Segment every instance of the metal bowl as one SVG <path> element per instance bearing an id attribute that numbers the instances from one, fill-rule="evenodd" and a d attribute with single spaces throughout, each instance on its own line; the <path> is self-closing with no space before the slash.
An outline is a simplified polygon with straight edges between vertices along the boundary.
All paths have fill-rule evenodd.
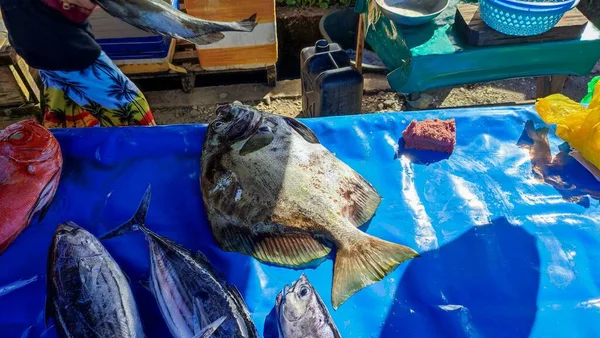
<path id="1" fill-rule="evenodd" d="M 431 21 L 447 8 L 449 4 L 449 0 L 375 0 L 378 6 L 386 16 L 390 20 L 398 24 L 412 26 L 421 25 Z"/>

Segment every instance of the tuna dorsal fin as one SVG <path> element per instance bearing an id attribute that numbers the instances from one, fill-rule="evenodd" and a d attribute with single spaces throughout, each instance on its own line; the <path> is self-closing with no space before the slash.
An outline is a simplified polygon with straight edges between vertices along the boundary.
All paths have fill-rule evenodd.
<path id="1" fill-rule="evenodd" d="M 273 142 L 274 138 L 274 134 L 269 126 L 263 125 L 258 129 L 256 133 L 249 138 L 242 147 L 239 152 L 240 155 L 243 156 L 261 149 L 267 146 Z"/>
<path id="2" fill-rule="evenodd" d="M 283 117 L 283 118 L 287 124 L 291 127 L 307 141 L 307 142 L 315 144 L 319 144 L 320 142 L 314 132 L 305 125 L 293 118 L 285 117 Z"/>
<path id="3" fill-rule="evenodd" d="M 313 238 L 308 234 L 299 233 L 293 234 L 253 234 L 249 232 L 241 232 L 237 228 L 235 232 L 227 229 L 222 232 L 217 238 L 221 239 L 220 243 L 223 249 L 227 251 L 235 251 L 252 256 L 260 261 L 283 266 L 296 267 L 306 264 L 315 260 L 323 258 L 328 255 L 331 249 Z"/>

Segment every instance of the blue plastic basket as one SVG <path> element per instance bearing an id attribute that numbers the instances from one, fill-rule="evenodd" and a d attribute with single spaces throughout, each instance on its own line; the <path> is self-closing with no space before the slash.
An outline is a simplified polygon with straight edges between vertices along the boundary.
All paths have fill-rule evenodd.
<path id="1" fill-rule="evenodd" d="M 480 10 L 480 15 L 483 21 L 493 29 L 506 35 L 523 36 L 529 36 L 541 34 L 550 30 L 560 21 L 564 13 L 574 8 L 578 4 L 580 0 L 542 0 L 538 1 L 534 0 L 530 1 L 506 0 L 479 0 Z"/>

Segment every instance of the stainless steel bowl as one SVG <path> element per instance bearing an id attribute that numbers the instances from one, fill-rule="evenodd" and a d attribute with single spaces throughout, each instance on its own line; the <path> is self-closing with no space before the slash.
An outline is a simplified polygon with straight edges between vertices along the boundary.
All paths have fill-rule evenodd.
<path id="1" fill-rule="evenodd" d="M 430 22 L 448 7 L 449 0 L 375 0 L 378 6 L 386 16 L 390 20 L 398 24 L 412 26 L 421 25 Z"/>

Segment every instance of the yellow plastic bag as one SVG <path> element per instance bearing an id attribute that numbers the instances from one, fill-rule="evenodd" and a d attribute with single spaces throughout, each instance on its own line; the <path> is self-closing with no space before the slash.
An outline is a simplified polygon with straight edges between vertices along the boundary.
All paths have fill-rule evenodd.
<path id="1" fill-rule="evenodd" d="M 595 87 L 594 94 L 587 108 L 576 102 L 560 94 L 554 94 L 539 100 L 536 104 L 536 109 L 538 113 L 544 121 L 549 124 L 555 124 L 557 127 L 557 136 L 566 141 L 574 148 L 578 150 L 584 158 L 596 167 L 600 169 L 600 82 L 597 82 Z"/>

